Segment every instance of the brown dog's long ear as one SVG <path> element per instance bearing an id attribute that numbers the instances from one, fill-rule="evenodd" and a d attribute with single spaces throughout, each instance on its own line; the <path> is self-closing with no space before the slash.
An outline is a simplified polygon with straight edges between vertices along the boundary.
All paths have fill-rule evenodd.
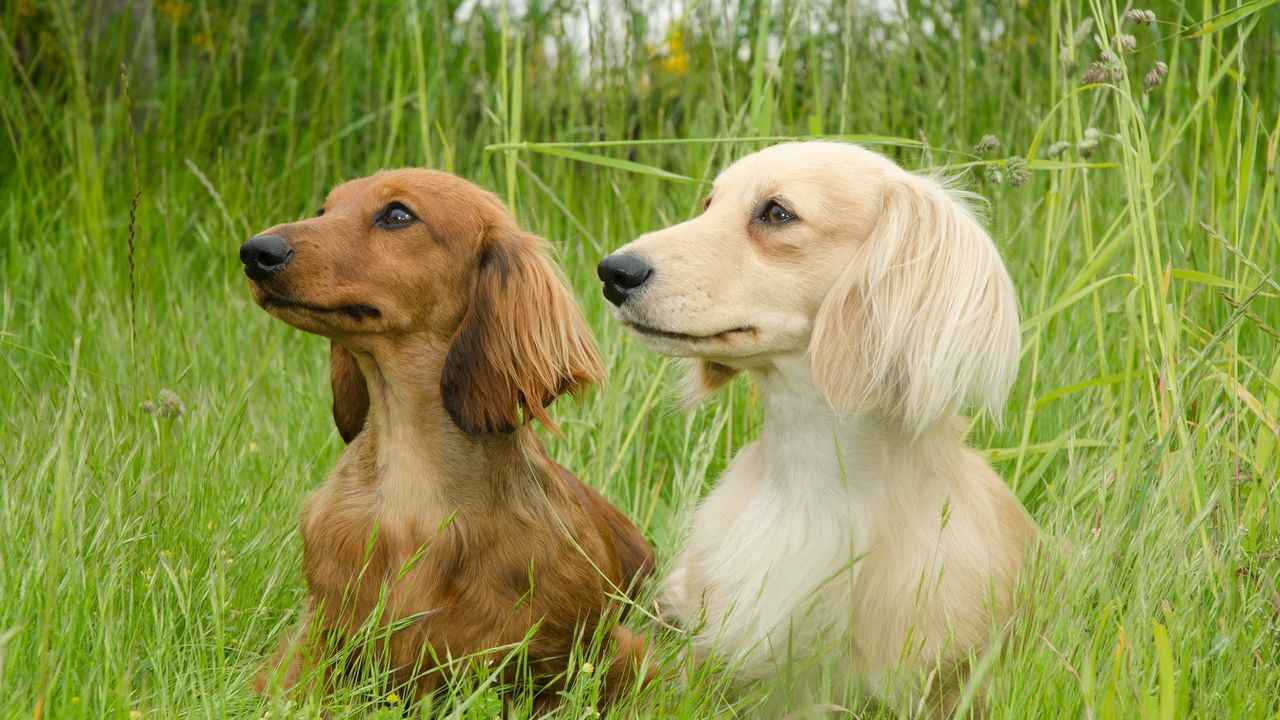
<path id="1" fill-rule="evenodd" d="M 562 394 L 603 379 L 605 373 L 590 332 L 578 306 L 549 261 L 541 239 L 510 228 L 491 240 L 481 256 L 479 275 L 469 307 L 453 339 L 442 371 L 441 390 L 444 405 L 457 425 L 470 434 L 512 431 L 522 422 L 534 417 L 553 430 L 559 430 L 545 412 L 545 406 Z"/>
<path id="2" fill-rule="evenodd" d="M 353 355 L 335 341 L 331 341 L 331 384 L 333 396 L 333 405 L 332 410 L 335 424 L 344 442 L 349 444 L 363 428 L 369 407 L 369 397 L 365 379 Z"/>

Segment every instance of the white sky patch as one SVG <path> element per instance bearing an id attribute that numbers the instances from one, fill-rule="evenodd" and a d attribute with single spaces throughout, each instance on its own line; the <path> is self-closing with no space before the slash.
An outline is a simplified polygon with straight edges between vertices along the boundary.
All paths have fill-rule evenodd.
<path id="1" fill-rule="evenodd" d="M 584 72 L 601 69 L 598 63 L 621 64 L 626 62 L 625 52 L 629 49 L 630 15 L 636 4 L 625 5 L 619 0 L 584 0 L 559 17 L 556 24 L 559 34 L 542 38 L 538 45 L 548 65 L 555 68 L 562 48 L 567 45 L 596 67 L 584 67 Z M 839 35 L 846 23 L 846 12 L 869 21 L 854 25 L 873 45 L 892 51 L 908 41 L 907 27 L 912 20 L 903 0 L 853 0 L 850 4 L 833 0 L 816 0 L 801 6 L 801 19 L 811 32 Z M 727 0 L 683 1 L 675 2 L 652 2 L 644 12 L 645 35 L 643 45 L 660 51 L 674 27 L 680 25 L 693 10 L 692 22 L 707 22 L 713 26 L 699 29 L 711 33 L 738 33 L 738 4 Z M 529 0 L 464 0 L 455 12 L 454 19 L 459 25 L 467 23 L 478 10 L 499 18 L 504 8 L 511 23 L 521 21 L 528 12 Z M 960 24 L 946 8 L 936 7 L 931 13 L 920 18 L 918 32 L 932 38 L 940 34 L 954 37 Z M 776 65 L 782 51 L 782 38 L 787 28 L 779 21 L 783 10 L 783 0 L 771 0 L 770 7 L 774 22 L 766 42 L 767 64 Z M 989 43 L 1000 39 L 1006 33 L 1003 21 L 995 17 L 991 23 L 980 28 L 980 39 Z M 737 60 L 750 63 L 754 48 L 754 35 L 741 39 L 736 51 Z"/>

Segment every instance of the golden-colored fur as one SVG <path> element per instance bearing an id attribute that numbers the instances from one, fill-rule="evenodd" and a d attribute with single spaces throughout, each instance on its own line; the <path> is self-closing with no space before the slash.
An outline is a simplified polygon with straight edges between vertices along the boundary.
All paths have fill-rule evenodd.
<path id="1" fill-rule="evenodd" d="M 345 183 L 331 192 L 318 218 L 274 227 L 262 234 L 284 241 L 292 254 L 283 266 L 260 272 L 250 283 L 255 301 L 273 315 L 301 329 L 330 337 L 335 422 L 349 445 L 326 481 L 305 503 L 301 521 L 308 600 L 300 626 L 259 673 L 258 689 L 323 688 L 359 663 L 334 666 L 328 659 L 346 649 L 386 670 L 386 684 L 421 697 L 469 666 L 495 661 L 529 635 L 529 669 L 548 703 L 577 643 L 591 636 L 611 608 L 610 593 L 635 591 L 654 566 L 649 544 L 618 510 L 549 458 L 526 422 L 534 417 L 550 425 L 544 407 L 557 396 L 603 378 L 603 370 L 582 315 L 547 259 L 543 241 L 520 230 L 498 198 L 452 175 L 407 168 Z M 611 636 L 616 655 L 607 672 L 605 696 L 616 696 L 635 681 L 645 643 L 620 626 L 600 629 Z M 387 634 L 387 639 L 360 646 L 357 637 L 362 626 Z"/>
<path id="2" fill-rule="evenodd" d="M 741 449 L 697 511 L 663 590 L 666 606 L 693 634 L 694 653 L 725 659 L 739 679 L 788 676 L 801 701 L 810 700 L 822 669 L 873 698 L 912 714 L 922 701 L 944 713 L 955 698 L 969 657 L 984 650 L 1011 612 L 1012 588 L 1036 532 L 1014 495 L 985 461 L 965 445 L 961 406 L 974 400 L 997 414 L 1016 372 L 1020 344 L 1016 296 L 997 250 L 959 193 L 931 178 L 911 174 L 877 153 L 846 144 L 814 142 L 777 145 L 739 160 L 717 177 L 701 217 L 640 237 L 601 263 L 602 278 L 625 278 L 626 285 L 606 289 L 621 322 L 659 353 L 694 358 L 692 395 L 704 396 L 742 370 L 762 389 L 766 413 L 758 440 Z"/>

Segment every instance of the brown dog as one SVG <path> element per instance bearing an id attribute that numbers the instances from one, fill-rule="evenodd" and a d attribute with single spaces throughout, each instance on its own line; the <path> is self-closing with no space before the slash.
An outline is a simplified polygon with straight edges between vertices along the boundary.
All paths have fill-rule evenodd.
<path id="1" fill-rule="evenodd" d="M 544 409 L 555 397 L 602 378 L 604 372 L 581 313 L 549 262 L 541 239 L 520 230 L 500 199 L 461 179 L 441 172 L 404 168 L 345 183 L 333 190 L 315 219 L 273 227 L 243 245 L 240 252 L 255 300 L 267 312 L 300 329 L 330 338 L 334 420 L 348 445 L 326 483 L 307 500 L 301 517 L 305 577 L 310 595 L 299 632 L 286 640 L 256 681 L 259 688 L 327 687 L 334 675 L 350 672 L 353 662 L 327 662 L 336 653 L 387 669 L 388 685 L 421 697 L 469 665 L 496 662 L 528 636 L 528 667 L 545 699 L 552 696 L 576 643 L 598 630 L 609 633 L 617 649 L 603 688 L 610 698 L 633 683 L 645 644 L 621 626 L 599 628 L 614 592 L 632 593 L 653 570 L 653 553 L 643 537 L 615 507 L 549 458 L 526 421 L 533 417 L 554 428 Z M 362 627 L 381 632 L 363 655 L 355 638 Z"/>

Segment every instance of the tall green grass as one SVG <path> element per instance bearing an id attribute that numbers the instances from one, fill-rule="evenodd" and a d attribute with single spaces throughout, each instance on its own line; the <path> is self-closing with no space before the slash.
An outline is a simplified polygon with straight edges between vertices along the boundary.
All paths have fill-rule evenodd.
<path id="1" fill-rule="evenodd" d="M 963 173 L 990 200 L 989 221 L 1020 292 L 1025 328 L 1022 370 L 1003 427 L 980 419 L 972 432 L 1060 552 L 1052 574 L 1022 589 L 1032 611 L 1006 657 L 981 671 L 994 680 L 987 708 L 992 717 L 1280 717 L 1280 218 L 1275 174 L 1280 129 L 1280 9 L 1269 3 L 1156 3 L 1154 25 L 1136 26 L 1113 0 L 965 3 L 902 0 L 891 13 L 824 1 L 691 3 L 669 28 L 656 26 L 657 2 L 614 2 L 587 19 L 573 2 L 534 2 L 516 9 L 365 0 L 331 3 L 170 0 L 108 3 L 20 0 L 0 8 L 0 715 L 26 717 L 314 716 L 319 708 L 264 704 L 246 690 L 254 666 L 292 622 L 303 595 L 295 514 L 342 448 L 328 418 L 325 342 L 274 322 L 249 301 L 235 249 L 257 229 L 310 214 L 332 184 L 388 166 L 425 165 L 454 171 L 504 195 L 524 225 L 552 240 L 592 324 L 613 377 L 608 387 L 554 408 L 566 436 L 548 439 L 552 454 L 636 518 L 665 560 L 673 555 L 686 513 L 759 424 L 760 399 L 743 380 L 692 413 L 673 410 L 671 389 L 679 368 L 643 350 L 611 321 L 593 278 L 597 259 L 638 234 L 690 217 L 710 178 L 734 157 L 783 137 L 856 136 L 910 167 Z M 702 717 L 749 713 L 768 686 L 734 694 L 708 670 L 693 668 L 687 682 L 659 682 L 616 709 L 615 716 Z M 361 687 L 331 701 L 338 714 L 492 716 L 502 709 L 483 676 L 427 706 L 408 708 Z M 662 671 L 679 671 L 680 636 L 636 614 L 633 621 L 656 633 Z M 563 716 L 588 714 L 595 676 L 577 672 Z M 171 389 L 186 408 L 174 419 L 142 411 Z M 1102 45 L 1118 56 L 1098 83 L 1082 82 Z M 1142 78 L 1160 60 L 1169 66 L 1164 82 L 1148 90 Z M 859 697 L 811 697 L 812 703 L 859 709 Z M 986 134 L 999 138 L 997 150 L 973 150 Z M 1115 51 L 1117 34 L 1133 35 L 1133 50 Z"/>

